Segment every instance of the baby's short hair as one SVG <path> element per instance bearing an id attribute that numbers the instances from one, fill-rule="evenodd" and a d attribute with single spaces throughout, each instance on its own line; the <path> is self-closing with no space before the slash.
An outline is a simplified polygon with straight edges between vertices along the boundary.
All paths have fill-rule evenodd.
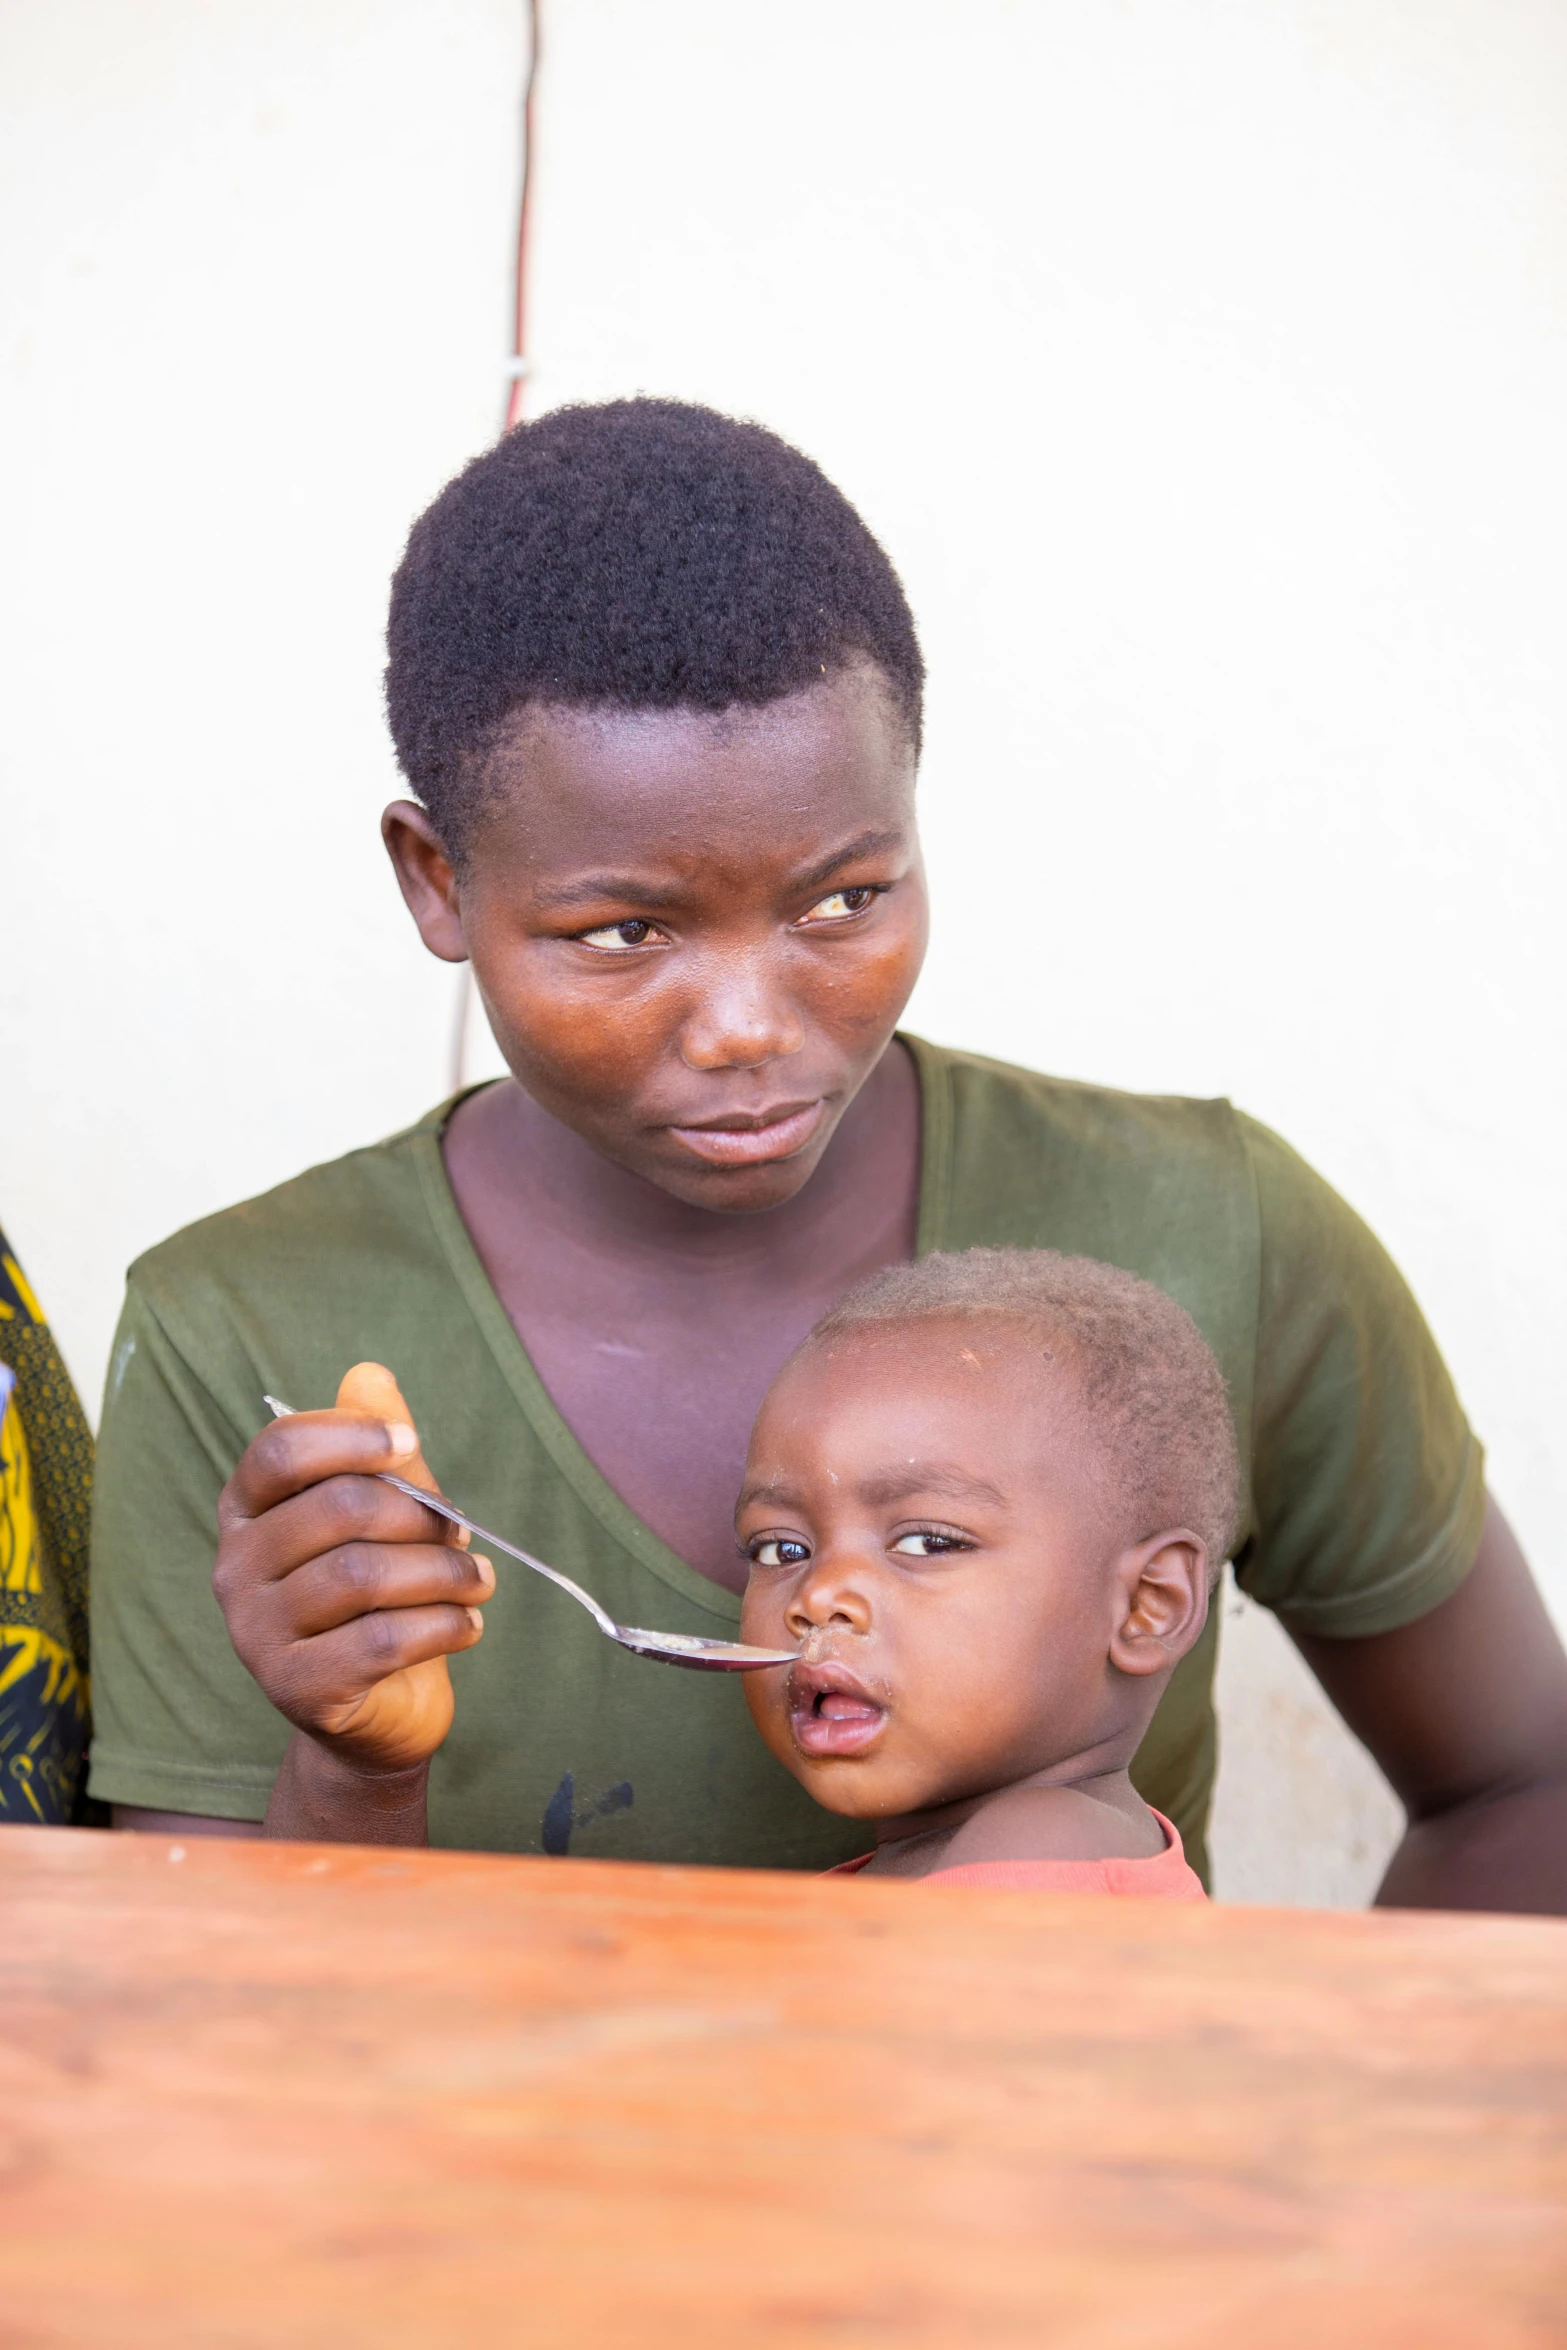
<path id="1" fill-rule="evenodd" d="M 1235 1536 L 1239 1486 L 1238 1454 L 1223 1375 L 1212 1350 L 1188 1313 L 1154 1284 L 1106 1263 L 1049 1250 L 975 1248 L 885 1269 L 848 1294 L 816 1327 L 807 1344 L 818 1345 L 863 1326 L 952 1317 L 1005 1318 L 1024 1325 L 1077 1384 L 1118 1513 L 1124 1511 L 1132 1542 L 1180 1526 L 1202 1538 L 1215 1576 Z"/>

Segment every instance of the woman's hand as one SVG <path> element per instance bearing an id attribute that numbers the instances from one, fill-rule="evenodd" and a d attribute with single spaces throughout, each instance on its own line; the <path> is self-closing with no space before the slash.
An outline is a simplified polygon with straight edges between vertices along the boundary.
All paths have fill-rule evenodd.
<path id="1" fill-rule="evenodd" d="M 380 1364 L 360 1364 L 345 1376 L 331 1412 L 301 1413 L 272 1423 L 251 1443 L 221 1496 L 214 1588 L 236 1651 L 268 1697 L 299 1731 L 278 1780 L 267 1823 L 268 1833 L 401 1841 L 422 1841 L 426 1766 L 450 1728 L 454 1702 L 445 1658 L 476 1643 L 483 1630 L 479 1606 L 495 1588 L 493 1568 L 467 1550 L 467 1537 L 375 1477 L 383 1469 L 437 1492 L 395 1380 Z"/>

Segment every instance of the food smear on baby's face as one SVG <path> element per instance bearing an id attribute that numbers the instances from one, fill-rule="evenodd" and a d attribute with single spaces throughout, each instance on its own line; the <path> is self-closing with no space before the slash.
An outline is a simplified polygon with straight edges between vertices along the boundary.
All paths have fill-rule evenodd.
<path id="1" fill-rule="evenodd" d="M 1120 1730 L 1129 1694 L 1107 1658 L 1117 1603 L 1111 1572 L 1121 1544 L 1107 1516 L 1081 1404 L 1071 1380 L 1005 1323 L 957 1315 L 854 1328 L 801 1351 L 772 1387 L 754 1430 L 736 1526 L 752 1567 L 742 1615 L 743 1639 L 802 1651 L 790 1670 L 747 1677 L 746 1697 L 764 1741 L 820 1803 L 841 1814 L 884 1819 L 970 1798 L 1083 1754 Z"/>

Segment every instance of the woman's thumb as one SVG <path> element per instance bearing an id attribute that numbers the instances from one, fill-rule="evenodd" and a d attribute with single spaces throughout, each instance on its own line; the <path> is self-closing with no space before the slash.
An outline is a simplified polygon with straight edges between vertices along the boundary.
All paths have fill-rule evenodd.
<path id="1" fill-rule="evenodd" d="M 368 1361 L 354 1365 L 341 1380 L 336 1399 L 336 1409 L 381 1420 L 392 1426 L 413 1427 L 413 1417 L 390 1370 L 377 1362 Z M 418 1446 L 412 1454 L 397 1461 L 398 1473 L 408 1482 L 435 1493 L 440 1490 Z"/>

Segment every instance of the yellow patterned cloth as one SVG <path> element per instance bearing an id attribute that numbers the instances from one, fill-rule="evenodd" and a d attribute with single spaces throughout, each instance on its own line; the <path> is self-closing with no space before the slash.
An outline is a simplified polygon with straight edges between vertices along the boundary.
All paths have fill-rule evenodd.
<path id="1" fill-rule="evenodd" d="M 90 1730 L 87 1627 L 88 1541 L 93 1465 L 93 1438 L 64 1362 L 26 1277 L 0 1231 L 0 1823 L 62 1824 L 82 1816 L 83 1769 Z"/>

